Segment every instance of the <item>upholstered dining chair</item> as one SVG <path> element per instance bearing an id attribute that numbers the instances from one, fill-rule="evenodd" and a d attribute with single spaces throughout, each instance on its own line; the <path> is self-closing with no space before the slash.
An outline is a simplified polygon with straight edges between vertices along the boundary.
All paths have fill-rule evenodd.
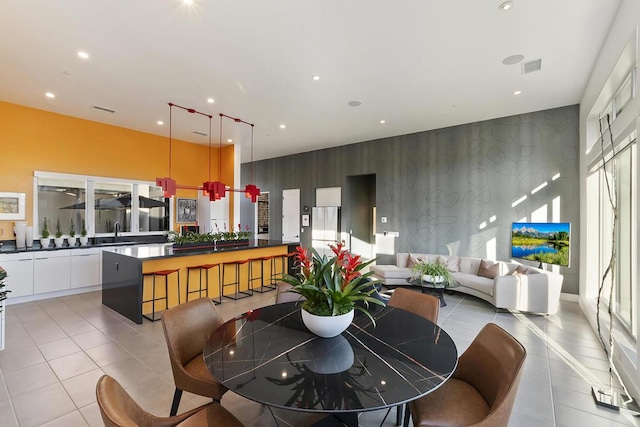
<path id="1" fill-rule="evenodd" d="M 107 375 L 103 375 L 98 381 L 96 387 L 96 397 L 105 427 L 127 427 L 134 426 L 157 427 L 169 427 L 178 425 L 182 427 L 209 426 L 222 426 L 241 427 L 242 423 L 223 407 L 216 403 L 211 403 L 194 409 L 177 416 L 165 417 L 157 417 L 145 411 L 136 403 L 116 380 Z"/>
<path id="2" fill-rule="evenodd" d="M 218 403 L 227 389 L 212 376 L 205 365 L 203 357 L 203 347 L 215 329 L 224 323 L 213 302 L 209 298 L 203 297 L 174 307 L 164 312 L 161 319 L 168 348 L 173 375 L 176 388 L 170 414 L 172 416 L 176 415 L 183 390 L 196 394 L 212 398 L 214 402 Z"/>
<path id="3" fill-rule="evenodd" d="M 417 315 L 437 324 L 440 305 L 440 300 L 432 295 L 426 294 L 412 290 L 399 287 L 394 290 L 387 304 L 389 306 L 399 308 Z M 399 426 L 402 422 L 403 409 L 407 405 L 401 405 L 396 407 L 396 422 Z"/>
<path id="4" fill-rule="evenodd" d="M 414 426 L 463 426 L 486 427 L 506 427 L 509 422 L 526 356 L 526 350 L 515 338 L 494 323 L 486 324 L 465 352 L 460 356 L 458 365 L 452 376 L 440 387 L 433 392 L 415 401 L 408 403 Z M 404 419 L 404 427 L 409 425 L 409 411 Z"/>

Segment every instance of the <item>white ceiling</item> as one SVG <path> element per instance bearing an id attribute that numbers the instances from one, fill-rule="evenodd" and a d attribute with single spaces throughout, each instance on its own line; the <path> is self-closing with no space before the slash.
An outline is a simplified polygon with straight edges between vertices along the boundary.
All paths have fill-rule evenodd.
<path id="1" fill-rule="evenodd" d="M 590 72 L 621 0 L 517 0 L 509 12 L 499 11 L 500 0 L 407 0 L 395 2 L 376 0 L 276 0 L 195 0 L 191 7 L 179 0 L 4 0 L 0 2 L 0 100 L 146 132 L 169 136 L 169 101 L 213 116 L 213 144 L 218 144 L 219 112 L 255 123 L 254 160 L 273 157 L 579 103 Z M 173 109 L 173 137 L 208 145 L 208 138 L 191 133 L 195 130 L 209 133 L 209 119 Z M 225 120 L 223 138 L 241 142 L 243 161 L 250 161 L 250 127 Z M 542 58 L 542 71 L 523 76 L 520 64 L 505 66 L 501 60 L 513 54 L 523 54 L 526 61 Z M 116 110 L 115 115 L 90 108 L 93 104 Z M 89 60 L 81 60 L 76 54 L 81 49 L 91 54 Z M 353 99 L 363 103 L 358 108 L 346 105 Z M 56 94 L 55 100 L 44 97 L 47 90 Z M 206 102 L 208 96 L 215 99 L 214 105 Z"/>

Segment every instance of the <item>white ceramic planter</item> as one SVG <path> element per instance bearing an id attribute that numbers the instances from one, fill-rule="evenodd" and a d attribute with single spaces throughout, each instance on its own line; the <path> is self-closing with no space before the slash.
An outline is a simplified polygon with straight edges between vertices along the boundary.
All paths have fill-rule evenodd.
<path id="1" fill-rule="evenodd" d="M 83 246 L 87 246 L 88 244 L 89 238 L 86 236 L 81 236 L 80 238 L 79 236 L 80 245 Z"/>
<path id="2" fill-rule="evenodd" d="M 319 336 L 325 338 L 332 338 L 342 333 L 352 322 L 354 315 L 354 310 L 352 310 L 348 313 L 337 316 L 318 316 L 307 312 L 307 311 L 303 309 L 301 310 L 303 323 L 310 331 Z"/>
<path id="3" fill-rule="evenodd" d="M 423 275 L 422 279 L 423 281 L 436 284 L 441 283 L 444 281 L 444 277 L 442 276 Z"/>
<path id="4" fill-rule="evenodd" d="M 45 238 L 40 238 L 40 243 L 42 248 L 48 248 L 50 244 L 51 238 L 49 237 Z"/>
<path id="5" fill-rule="evenodd" d="M 74 235 L 74 237 L 72 237 L 71 236 L 67 238 L 68 244 L 71 247 L 75 246 L 77 241 L 77 239 Z"/>
<path id="6" fill-rule="evenodd" d="M 62 237 L 58 238 L 54 238 L 54 242 L 56 247 L 62 247 L 64 243 L 64 238 Z"/>

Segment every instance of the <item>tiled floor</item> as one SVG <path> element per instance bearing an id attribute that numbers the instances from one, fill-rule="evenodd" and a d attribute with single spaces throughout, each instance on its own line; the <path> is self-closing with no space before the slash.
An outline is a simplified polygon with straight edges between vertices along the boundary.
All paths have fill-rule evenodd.
<path id="1" fill-rule="evenodd" d="M 143 408 L 158 415 L 167 416 L 174 391 L 172 375 L 160 321 L 136 325 L 101 305 L 99 292 L 7 306 L 6 319 L 6 350 L 0 352 L 0 426 L 103 426 L 95 400 L 95 382 L 104 372 L 115 377 Z M 562 301 L 560 315 L 544 317 L 495 312 L 490 305 L 473 297 L 454 295 L 447 296 L 448 306 L 440 310 L 439 323 L 453 337 L 461 353 L 467 347 L 484 324 L 494 321 L 518 338 L 527 347 L 528 357 L 510 425 L 520 427 L 571 426 L 640 426 L 638 420 L 613 411 L 596 407 L 590 395 L 590 386 L 594 381 L 608 382 L 607 362 L 594 333 L 588 325 L 577 304 Z M 278 425 L 264 407 L 228 391 L 221 403 L 248 426 L 303 426 L 311 421 L 306 414 L 275 410 Z M 224 319 L 228 319 L 247 310 L 272 303 L 273 292 L 237 301 L 226 301 L 218 307 Z M 384 411 L 361 414 L 360 426 L 379 426 L 383 418 Z M 208 399 L 185 393 L 180 407 L 182 411 L 207 403 Z M 389 418 L 384 425 L 390 426 L 395 423 Z"/>

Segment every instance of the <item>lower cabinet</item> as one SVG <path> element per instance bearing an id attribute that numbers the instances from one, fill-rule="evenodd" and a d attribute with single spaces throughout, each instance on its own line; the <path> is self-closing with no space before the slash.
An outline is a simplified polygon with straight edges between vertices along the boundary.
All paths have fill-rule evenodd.
<path id="1" fill-rule="evenodd" d="M 61 250 L 59 251 L 46 251 L 34 253 L 34 294 L 43 293 L 70 289 L 71 277 L 70 250 Z"/>
<path id="2" fill-rule="evenodd" d="M 76 288 L 99 285 L 101 280 L 100 273 L 100 250 L 96 248 L 92 248 L 88 249 L 79 249 L 73 250 L 70 258 L 71 268 L 71 277 L 70 284 L 71 288 Z"/>
<path id="3" fill-rule="evenodd" d="M 15 254 L 6 254 L 0 255 L 0 266 L 6 270 L 7 276 L 5 283 L 8 286 L 5 288 L 11 291 L 7 296 L 12 298 L 29 295 L 32 295 L 34 291 L 34 272 L 33 268 L 34 262 L 32 253 L 17 253 Z"/>

